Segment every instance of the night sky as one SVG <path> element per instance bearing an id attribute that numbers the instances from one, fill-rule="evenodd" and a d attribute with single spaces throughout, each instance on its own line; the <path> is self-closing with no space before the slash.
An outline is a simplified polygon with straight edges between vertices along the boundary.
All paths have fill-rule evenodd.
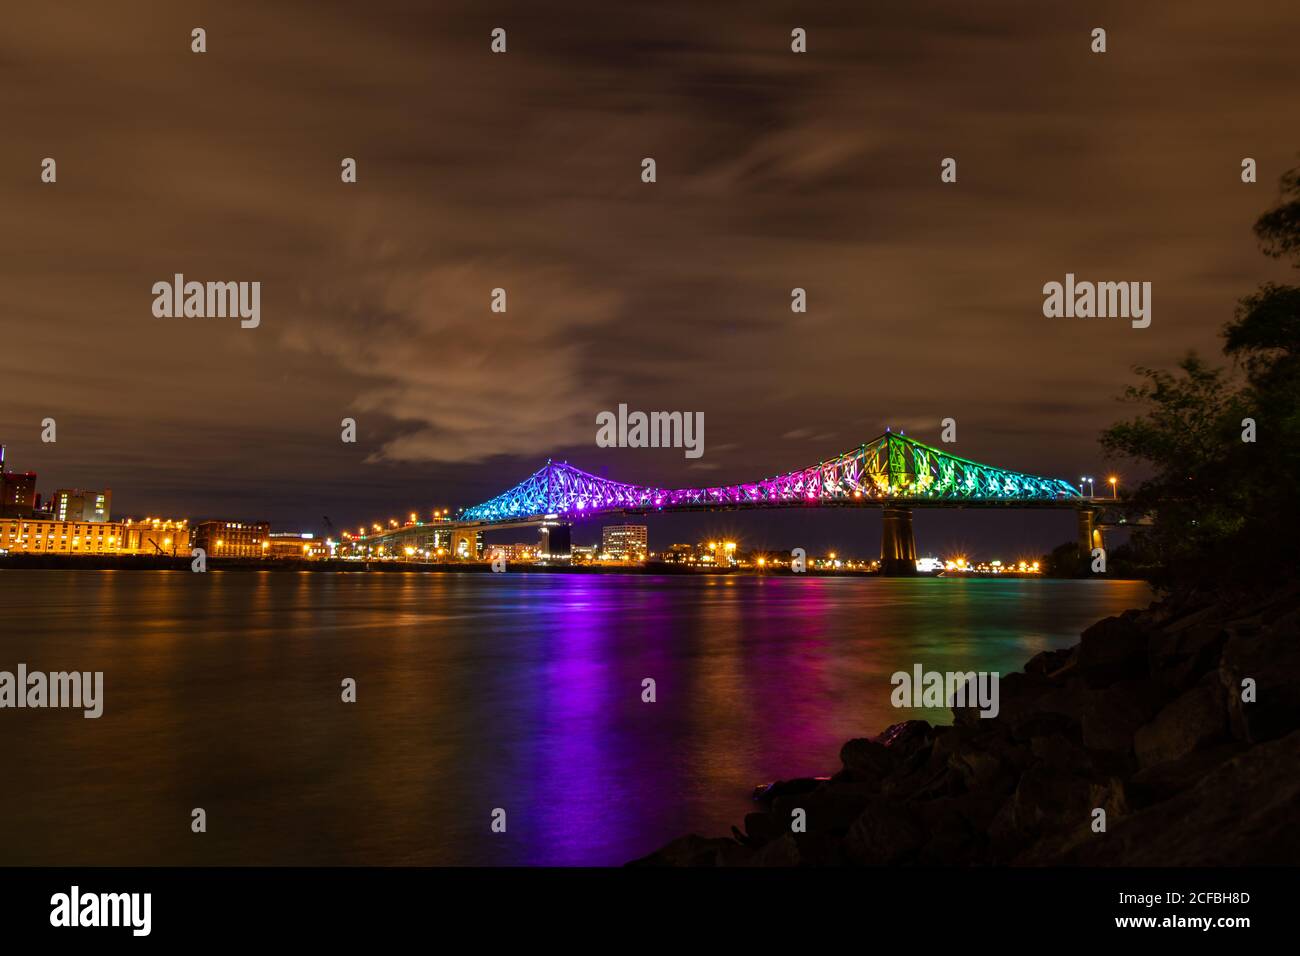
<path id="1" fill-rule="evenodd" d="M 1136 363 L 1169 366 L 1189 347 L 1210 355 L 1238 297 L 1289 270 L 1260 256 L 1250 230 L 1300 149 L 1296 54 L 1300 6 L 1291 2 L 744 3 L 216 2 L 11 3 L 0 17 L 0 331 L 0 433 L 11 469 L 39 472 L 39 490 L 112 487 L 115 514 L 270 519 L 279 528 L 323 531 L 322 514 L 340 526 L 487 499 L 555 457 L 620 480 L 674 487 L 752 480 L 826 459 L 892 427 L 937 444 L 941 418 L 958 419 L 956 455 L 1067 480 L 1108 471 L 1095 438 L 1125 411 L 1116 399 Z M 726 531 L 750 543 L 875 552 L 877 515 L 683 517 L 652 524 L 652 547 Z M 1070 516 L 921 515 L 916 519 L 920 551 L 1044 549 L 1073 536 Z M 705 412 L 705 456 L 692 462 L 679 450 L 597 449 L 595 415 L 622 402 L 632 409 Z M 1153 282 L 1153 323 L 1043 317 L 1042 286 L 1070 271 L 1081 279 Z M 262 282 L 262 325 L 248 330 L 232 319 L 154 318 L 151 286 L 180 272 L 188 279 Z M 940 183 L 940 160 L 958 159 L 958 183 Z M 808 289 L 808 313 L 791 313 L 790 289 Z M 342 417 L 358 419 L 358 443 L 340 442 Z M 792 28 L 808 30 L 808 54 L 790 52 Z M 507 29 L 508 53 L 491 54 L 489 32 Z M 508 313 L 489 311 L 492 288 L 508 290 Z M 1108 30 L 1108 53 L 1090 52 L 1090 30 Z M 40 183 L 42 158 L 57 159 L 58 183 Z M 357 158 L 358 183 L 340 182 L 342 158 Z M 1258 160 L 1259 183 L 1240 182 L 1245 156 Z M 641 158 L 656 158 L 658 182 L 641 183 Z M 208 53 L 190 52 L 192 28 L 206 28 Z M 57 420 L 58 443 L 40 442 L 42 418 Z"/>

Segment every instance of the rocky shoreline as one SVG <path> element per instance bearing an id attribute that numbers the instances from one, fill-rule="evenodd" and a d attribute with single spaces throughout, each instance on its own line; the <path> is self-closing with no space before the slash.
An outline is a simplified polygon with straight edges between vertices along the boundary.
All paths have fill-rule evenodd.
<path id="1" fill-rule="evenodd" d="M 951 727 L 908 720 L 874 737 L 847 741 L 840 752 L 842 768 L 831 777 L 783 780 L 755 792 L 760 805 L 729 838 L 686 836 L 629 865 L 708 866 L 877 865 L 1264 865 L 1300 862 L 1300 581 L 1267 594 L 1185 594 L 1096 623 L 1073 648 L 1041 653 L 1000 681 L 1000 714 L 983 720 L 971 709 L 955 709 Z M 795 810 L 804 810 L 806 832 L 791 832 Z M 1254 701 L 1243 700 L 1243 681 L 1254 681 Z M 1105 810 L 1105 832 L 1096 831 L 1097 809 Z"/>

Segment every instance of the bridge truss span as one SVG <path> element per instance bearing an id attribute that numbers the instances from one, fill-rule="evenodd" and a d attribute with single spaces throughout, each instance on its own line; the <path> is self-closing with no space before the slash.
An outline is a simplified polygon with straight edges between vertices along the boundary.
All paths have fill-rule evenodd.
<path id="1" fill-rule="evenodd" d="M 670 511 L 857 504 L 883 507 L 1077 504 L 1081 499 L 1075 487 L 1065 481 L 1006 470 L 960 458 L 898 433 L 890 432 L 818 465 L 755 482 L 715 487 L 668 489 L 628 484 L 593 475 L 565 463 L 550 461 L 527 479 L 498 496 L 463 512 L 461 520 L 492 524 L 548 517 L 575 519 L 600 513 Z"/>

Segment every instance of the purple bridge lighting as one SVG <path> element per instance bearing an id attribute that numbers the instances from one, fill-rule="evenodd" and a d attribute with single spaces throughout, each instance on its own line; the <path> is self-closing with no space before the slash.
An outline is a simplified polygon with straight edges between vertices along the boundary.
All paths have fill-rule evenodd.
<path id="1" fill-rule="evenodd" d="M 522 482 L 490 500 L 462 511 L 461 521 L 488 524 L 526 522 L 546 518 L 578 519 L 603 513 L 741 509 L 746 508 L 848 505 L 883 507 L 1075 505 L 1082 500 L 1076 488 L 1064 480 L 1019 473 L 963 459 L 898 433 L 888 433 L 834 458 L 800 470 L 756 482 L 716 487 L 668 489 L 628 484 L 594 476 L 568 464 L 551 461 Z"/>

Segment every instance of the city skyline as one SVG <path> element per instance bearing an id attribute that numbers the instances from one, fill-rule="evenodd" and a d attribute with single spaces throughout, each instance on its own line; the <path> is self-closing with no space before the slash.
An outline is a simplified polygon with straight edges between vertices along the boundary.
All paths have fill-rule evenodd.
<path id="1" fill-rule="evenodd" d="M 687 518 L 677 523 L 678 537 L 705 540 L 712 538 L 743 538 L 748 542 L 745 547 L 758 551 L 789 551 L 789 541 L 780 537 L 784 532 L 801 547 L 809 547 L 824 554 L 838 552 L 846 556 L 871 560 L 873 548 L 857 540 L 837 522 L 828 543 L 809 531 L 809 524 L 805 521 L 821 504 L 818 497 L 826 497 L 825 488 L 814 494 L 811 486 L 804 488 L 807 474 L 793 473 L 784 477 L 778 476 L 759 483 L 726 488 L 669 491 L 614 484 L 608 486 L 620 490 L 618 494 L 633 494 L 644 506 L 657 505 L 646 510 L 594 509 L 586 516 L 580 508 L 564 509 L 561 517 L 572 524 L 575 544 L 591 538 L 593 533 L 603 540 L 611 527 L 629 519 L 659 526 L 668 527 L 663 518 Z M 1096 482 L 1091 478 L 1081 478 L 1078 488 L 1062 479 L 1045 479 L 1038 476 L 1009 473 L 986 464 L 950 457 L 950 453 L 901 436 L 886 433 L 875 443 L 868 443 L 838 460 L 821 462 L 831 471 L 815 480 L 818 487 L 832 476 L 848 499 L 840 504 L 856 504 L 863 494 L 862 489 L 852 493 L 851 488 L 867 489 L 868 494 L 863 503 L 869 507 L 871 499 L 887 492 L 881 481 L 912 481 L 914 477 L 894 473 L 896 468 L 912 468 L 929 470 L 937 482 L 930 491 L 922 482 L 912 491 L 899 490 L 899 494 L 920 496 L 916 504 L 925 505 L 927 498 L 937 497 L 933 504 L 944 504 L 941 499 L 953 496 L 957 499 L 947 504 L 963 510 L 980 506 L 984 492 L 978 491 L 979 483 L 993 482 L 999 489 L 1013 487 L 1007 482 L 1015 482 L 1030 498 L 1045 497 L 1063 500 L 1037 502 L 1038 506 L 1054 503 L 1068 507 L 1085 504 L 1089 497 L 1095 494 L 1095 483 L 1091 488 L 1083 482 Z M 1012 510 L 1020 513 L 1020 519 L 1004 519 L 991 527 L 1005 531 L 1007 525 L 1011 525 L 1020 537 L 1015 545 L 991 544 L 981 538 L 947 537 L 943 545 L 936 548 L 932 539 L 915 553 L 919 556 L 980 560 L 1001 559 L 1011 555 L 1022 561 L 1044 555 L 1052 547 L 1063 542 L 1042 535 L 1041 529 L 1050 523 L 1043 520 L 1044 516 L 1024 513 L 1022 507 L 1010 502 Z M 386 532 L 391 528 L 409 527 L 416 524 L 436 524 L 442 521 L 477 518 L 477 511 L 494 508 L 513 491 L 469 509 L 434 509 L 427 514 L 424 509 L 410 511 L 408 516 L 362 522 L 355 534 L 367 537 L 372 530 Z M 756 528 L 745 528 L 754 518 L 732 514 L 734 510 L 747 510 L 743 501 L 739 509 L 724 502 L 738 495 L 742 497 L 775 495 L 775 505 L 791 509 L 792 514 L 787 516 L 786 526 L 797 528 L 794 532 L 773 531 L 771 516 L 763 511 L 758 512 L 769 519 L 767 526 L 760 520 Z M 324 515 L 318 523 L 297 524 L 290 533 L 284 523 L 235 516 L 241 520 L 266 526 L 263 538 L 269 537 L 273 525 L 283 534 L 344 542 L 350 537 L 350 526 L 340 526 Z M 16 476 L 22 478 L 28 495 L 44 510 L 31 510 L 25 517 L 63 519 L 62 507 L 55 507 L 55 495 L 43 495 L 36 488 L 36 472 L 15 472 Z M 109 488 L 97 493 L 63 489 L 57 493 L 60 504 L 72 493 L 81 496 L 96 495 L 101 505 L 113 495 Z M 233 520 L 230 515 L 220 516 L 198 514 L 193 520 L 196 529 L 205 524 L 229 523 Z M 498 535 L 512 525 L 496 528 L 491 519 L 479 528 L 480 546 L 483 534 Z M 677 511 L 664 499 L 650 499 L 646 495 L 682 497 L 683 511 Z M 895 453 L 910 455 L 913 447 L 921 457 L 904 464 L 902 459 L 895 461 Z M 872 470 L 882 468 L 887 457 L 890 475 L 887 480 L 883 474 L 867 476 Z M 1111 476 L 1107 481 L 1112 498 L 1116 495 L 1118 478 Z M 101 507 L 97 517 L 85 519 L 90 522 L 106 520 L 107 508 Z M 210 542 L 196 541 L 207 553 L 216 553 Z M 699 505 L 715 497 L 724 504 L 720 507 Z M 1117 539 L 1114 535 L 1117 529 L 1111 529 L 1111 545 L 1127 540 L 1125 535 Z M 585 475 L 584 480 L 598 485 L 605 481 L 595 476 Z M 22 512 L 8 509 L 9 517 L 24 516 Z M 548 463 L 548 467 L 567 469 L 567 465 Z M 886 541 L 877 557 L 882 557 L 889 538 L 886 531 Z M 541 510 L 549 511 L 558 506 L 547 503 Z M 906 524 L 911 525 L 911 510 L 909 506 Z M 953 480 L 965 490 L 958 493 Z M 950 473 L 953 466 L 959 470 L 956 474 Z M 507 544 L 499 539 L 491 544 Z M 1021 522 L 1026 518 L 1030 519 L 1028 526 Z M 971 501 L 962 500 L 972 493 Z M 894 494 L 892 483 L 888 495 Z M 1004 491 L 999 490 L 994 497 L 1002 495 Z M 508 546 L 518 546 L 520 542 L 513 542 Z M 577 493 L 592 493 L 593 489 Z M 228 549 L 226 556 L 234 556 Z"/>

